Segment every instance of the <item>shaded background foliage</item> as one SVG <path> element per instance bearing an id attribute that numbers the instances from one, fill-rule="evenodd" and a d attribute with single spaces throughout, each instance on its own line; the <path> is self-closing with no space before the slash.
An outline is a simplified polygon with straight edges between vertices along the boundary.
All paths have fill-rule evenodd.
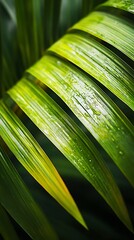
<path id="1" fill-rule="evenodd" d="M 73 196 L 81 211 L 89 227 L 89 231 L 87 231 L 81 226 L 63 209 L 55 201 L 52 197 L 45 192 L 42 188 L 26 171 L 17 161 L 8 148 L 12 160 L 23 179 L 31 190 L 32 194 L 37 201 L 39 203 L 57 232 L 61 240 L 71 239 L 84 240 L 90 239 L 129 240 L 133 239 L 133 235 L 124 227 L 104 201 L 94 189 L 52 144 L 36 127 L 28 118 L 24 113 L 21 118 L 24 123 L 36 138 L 39 143 L 46 152 L 61 175 Z M 57 39 L 64 34 L 67 29 L 81 18 L 87 14 L 99 3 L 104 2 L 105 1 L 91 1 L 89 5 L 87 3 L 90 1 L 82 1 L 78 0 L 72 1 L 63 1 L 61 6 L 60 15 L 56 16 L 54 14 L 59 8 L 61 1 L 47 0 L 45 1 L 44 12 L 40 8 L 39 10 L 40 14 L 45 14 L 45 22 L 41 22 L 40 27 L 42 31 L 42 39 L 40 39 L 40 48 L 37 55 L 30 58 L 30 60 L 25 62 L 22 55 L 22 51 L 17 42 L 17 32 L 14 3 L 12 0 L 6 1 L 2 0 L 0 4 L 1 6 L 0 11 L 0 28 L 2 29 L 1 46 L 0 50 L 5 58 L 0 59 L 2 73 L 0 91 L 1 89 L 1 95 L 17 81 L 22 75 L 25 69 L 30 66 L 41 57 L 46 49 Z M 101 153 L 105 161 L 106 161 L 114 176 L 126 202 L 132 221 L 134 223 L 134 197 L 133 190 L 131 186 L 116 166 L 111 160 L 103 149 L 85 128 L 80 123 L 64 103 L 49 89 L 45 90 L 57 101 L 62 108 L 67 111 L 83 129 L 90 138 L 95 144 Z M 118 105 L 131 121 L 133 122 L 133 118 L 132 111 L 111 93 L 103 87 L 104 89 Z M 21 239 L 31 239 L 12 219 L 11 220 L 14 224 L 20 238 Z M 31 44 L 31 36 L 29 39 L 29 44 Z M 58 16 L 60 21 L 58 26 Z M 109 11 L 114 11 L 113 9 L 109 9 Z M 119 13 L 124 15 L 123 11 Z M 28 25 L 27 31 L 29 31 L 29 27 Z M 42 0 L 42 7 L 44 3 Z M 16 113 L 20 116 L 19 112 Z"/>
<path id="2" fill-rule="evenodd" d="M 1 95 L 17 81 L 23 74 L 25 70 L 41 57 L 46 49 L 54 42 L 65 33 L 67 29 L 80 19 L 89 13 L 94 7 L 100 3 L 104 2 L 104 0 L 91 1 L 83 0 L 76 0 L 72 1 L 60 0 L 55 1 L 53 0 L 40 0 L 41 4 L 38 10 L 36 8 L 36 2 L 35 0 L 34 11 L 30 8 L 32 1 L 1 0 L 0 5 L 0 13 L 1 41 L 1 56 L 3 56 L 1 59 L 1 70 L 2 68 L 1 86 L 0 91 Z M 22 22 L 17 22 L 17 14 L 22 14 Z M 37 20 L 36 21 L 36 26 L 30 24 L 33 22 L 33 17 Z M 35 41 L 33 33 L 35 29 L 37 37 Z M 23 42 L 20 44 L 17 40 L 22 37 Z M 27 56 L 26 48 L 29 49 L 30 55 L 31 56 Z M 36 41 L 37 41 L 38 49 L 36 53 L 35 49 Z M 38 16 L 38 14 L 42 16 L 40 19 Z M 36 13 L 35 17 L 32 12 Z M 22 31 L 22 36 L 24 37 L 20 36 Z M 24 36 L 27 35 L 27 38 Z"/>

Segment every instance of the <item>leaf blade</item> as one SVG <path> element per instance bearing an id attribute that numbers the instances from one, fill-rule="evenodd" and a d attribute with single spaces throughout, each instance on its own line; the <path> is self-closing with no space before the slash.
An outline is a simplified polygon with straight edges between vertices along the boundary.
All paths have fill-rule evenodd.
<path id="1" fill-rule="evenodd" d="M 8 240 L 19 240 L 19 239 L 14 229 L 12 224 L 11 223 L 7 214 L 5 210 L 0 203 L 0 233 L 3 238 L 3 239 Z M 8 232 L 7 230 L 8 228 Z"/>
<path id="2" fill-rule="evenodd" d="M 58 106 L 49 96 L 34 84 L 24 79 L 22 79 L 16 86 L 8 91 L 9 94 L 37 126 L 73 164 L 86 178 L 96 189 L 103 197 L 112 208 L 122 221 L 131 229 L 131 224 L 121 196 L 119 190 L 114 181 L 109 171 L 101 159 L 100 155 L 96 149 L 86 136 L 77 126 L 65 112 L 60 108 Z M 34 102 L 31 101 L 31 95 L 34 99 Z"/>
<path id="3" fill-rule="evenodd" d="M 133 147 L 133 125 L 129 121 L 106 94 L 95 84 L 93 80 L 82 72 L 82 71 L 58 58 L 50 56 L 44 56 L 39 62 L 27 71 L 48 86 L 59 95 L 79 119 L 108 153 L 127 178 L 134 187 L 134 177 L 132 168 L 134 156 Z"/>
<path id="4" fill-rule="evenodd" d="M 90 38 L 89 36 L 83 35 L 80 33 L 74 33 L 63 36 L 63 38 L 54 44 L 48 49 L 48 53 L 59 55 L 73 63 L 92 76 L 106 87 L 111 91 L 119 98 L 124 102 L 134 111 L 134 103 L 133 99 L 134 91 L 134 85 L 133 78 L 134 72 L 132 68 L 130 67 L 116 55 L 94 39 Z"/>
<path id="5" fill-rule="evenodd" d="M 37 239 L 39 238 L 43 240 L 44 238 L 49 239 L 57 240 L 58 239 L 55 232 L 54 231 L 48 222 L 40 208 L 37 205 L 32 197 L 29 192 L 19 175 L 11 162 L 5 153 L 4 153 L 1 148 L 0 155 L 1 156 L 0 161 L 1 168 L 0 181 L 1 185 L 0 190 L 0 202 L 9 213 L 17 222 L 33 239 Z"/>
<path id="6" fill-rule="evenodd" d="M 121 9 L 131 13 L 134 13 L 134 5 L 133 0 L 124 1 L 120 0 L 109 0 L 107 1 L 101 5 L 100 4 L 100 8 L 102 6 L 111 6 L 109 7 L 113 6 L 112 7 Z"/>
<path id="7" fill-rule="evenodd" d="M 2 121 L 1 128 L 1 135 L 4 140 L 8 146 L 21 163 L 29 172 L 42 186 L 51 195 L 67 210 L 70 214 L 86 228 L 86 225 L 73 199 L 67 188 L 58 173 L 53 165 L 45 153 L 37 143 L 29 132 L 19 120 L 16 115 L 12 112 L 2 103 L 0 107 L 1 111 L 1 117 Z M 3 134 L 4 131 L 4 136 Z"/>
<path id="8" fill-rule="evenodd" d="M 129 22 L 125 20 L 124 19 L 107 13 L 94 11 L 94 12 L 90 14 L 90 15 L 83 19 L 72 27 L 73 30 L 78 29 L 86 32 L 98 38 L 103 40 L 118 49 L 131 59 L 134 60 L 134 51 L 133 44 L 134 32 L 132 23 Z"/>

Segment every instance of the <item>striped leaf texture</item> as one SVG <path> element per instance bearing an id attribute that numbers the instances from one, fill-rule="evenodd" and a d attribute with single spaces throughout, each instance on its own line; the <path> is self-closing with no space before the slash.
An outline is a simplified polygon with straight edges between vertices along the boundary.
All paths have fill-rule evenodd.
<path id="1" fill-rule="evenodd" d="M 133 228 L 128 211 L 117 183 L 102 156 L 96 146 L 102 147 L 105 153 L 117 166 L 131 185 L 134 186 L 134 150 L 134 128 L 131 118 L 124 113 L 126 107 L 132 115 L 134 108 L 134 84 L 133 80 L 134 72 L 133 66 L 134 56 L 134 32 L 133 21 L 134 5 L 132 0 L 120 0 L 96 1 L 99 5 L 89 15 L 85 15 L 95 7 L 95 1 L 74 1 L 64 2 L 60 0 L 56 1 L 52 0 L 31 1 L 15 1 L 15 6 L 9 5 L 7 0 L 0 2 L 12 23 L 13 30 L 9 36 L 12 40 L 12 45 L 7 38 L 0 49 L 0 65 L 3 64 L 1 96 L 9 89 L 0 101 L 0 135 L 2 139 L 2 150 L 5 144 L 22 165 L 43 188 L 70 214 L 87 229 L 88 228 L 74 200 L 59 174 L 49 158 L 41 147 L 21 119 L 21 115 L 15 113 L 11 103 L 24 113 L 52 143 L 74 166 L 83 176 L 98 192 L 128 229 L 133 233 Z M 37 205 L 5 152 L 1 150 L 0 165 L 1 169 L 0 182 L 0 215 L 9 226 L 13 238 L 18 239 L 6 215 L 5 209 L 25 231 L 34 239 L 58 239 L 56 234 L 41 210 Z M 1 33 L 8 25 L 3 14 L 3 26 L 0 25 Z M 80 5 L 83 10 L 83 19 L 76 23 L 80 15 Z M 64 32 L 65 26 L 69 27 L 66 33 L 58 41 L 57 38 Z M 65 104 L 63 108 L 53 99 L 57 96 L 60 102 Z M 70 16 L 65 24 L 62 19 L 65 13 Z M 16 72 L 15 65 L 19 59 L 21 67 Z M 91 141 L 85 132 L 89 132 L 95 140 Z M 4 224 L 1 231 L 6 239 Z M 12 61 L 13 48 L 15 50 L 14 61 Z M 13 86 L 17 79 L 17 75 L 21 79 Z M 76 16 L 73 12 L 77 7 Z M 25 219 L 26 211 L 29 218 Z M 71 22 L 75 24 L 70 27 Z M 65 111 L 66 107 L 69 111 Z M 26 70 L 22 77 L 25 68 Z"/>
<path id="2" fill-rule="evenodd" d="M 86 227 L 85 223 L 80 214 L 77 207 L 72 198 L 61 178 L 51 162 L 45 153 L 41 148 L 36 141 L 25 127 L 13 112 L 8 109 L 2 102 L 0 107 L 1 113 L 1 118 L 2 122 L 1 124 L 0 133 L 3 139 L 11 150 L 21 163 L 38 182 L 57 200 L 65 209 L 77 219 L 80 223 Z M 12 137 L 12 142 L 11 140 Z"/>
<path id="3" fill-rule="evenodd" d="M 1 148 L 0 155 L 0 162 L 1 166 L 0 183 L 1 184 L 0 191 L 0 202 L 2 206 L 0 204 L 0 222 L 2 221 L 0 228 L 2 235 L 5 239 L 17 240 L 18 238 L 9 220 L 5 211 L 2 207 L 3 206 L 7 211 L 20 225 L 31 237 L 33 239 L 48 239 L 57 240 L 58 238 L 56 234 L 51 226 L 48 222 L 42 211 L 32 197 L 12 163 Z"/>

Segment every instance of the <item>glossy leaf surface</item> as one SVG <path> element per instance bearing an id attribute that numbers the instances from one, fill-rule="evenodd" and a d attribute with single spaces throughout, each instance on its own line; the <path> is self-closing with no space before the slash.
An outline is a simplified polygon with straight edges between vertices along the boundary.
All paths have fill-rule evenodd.
<path id="1" fill-rule="evenodd" d="M 44 56 L 37 64 L 28 71 L 38 79 L 48 86 L 60 96 L 66 103 L 74 113 L 102 146 L 108 153 L 125 175 L 134 187 L 134 176 L 132 167 L 134 163 L 133 141 L 134 139 L 133 132 L 133 125 L 129 121 L 111 100 L 95 83 L 91 78 L 86 75 L 82 71 L 58 58 L 50 56 Z"/>
<path id="2" fill-rule="evenodd" d="M 81 33 L 74 33 L 66 35 L 56 43 L 48 50 L 57 54 L 73 63 L 92 76 L 100 82 L 111 91 L 119 98 L 127 104 L 131 108 L 134 110 L 134 98 L 133 100 L 134 92 L 134 83 L 133 79 L 134 73 L 133 69 L 122 60 L 115 54 L 93 38 Z"/>
<path id="3" fill-rule="evenodd" d="M 109 0 L 107 1 L 101 5 L 104 6 L 108 6 L 121 9 L 131 13 L 134 13 L 134 4 L 133 0 L 126 0 L 128 1 L 124 0 L 126 1 L 122 0 Z"/>
<path id="4" fill-rule="evenodd" d="M 52 163 L 33 137 L 20 121 L 14 113 L 12 112 L 1 103 L 0 109 L 1 111 L 1 120 L 2 122 L 0 132 L 3 139 L 11 150 L 21 163 L 29 172 L 56 200 L 72 215 L 83 225 L 85 226 L 84 220 L 82 218 L 76 205 L 66 187 L 55 168 Z M 11 140 L 12 137 L 12 142 Z"/>
<path id="5" fill-rule="evenodd" d="M 134 46 L 133 48 L 134 31 L 133 24 L 122 18 L 103 12 L 99 12 L 95 11 L 83 19 L 72 27 L 73 30 L 76 29 L 84 31 L 108 43 L 118 49 L 131 59 L 134 60 Z"/>
<path id="6" fill-rule="evenodd" d="M 74 122 L 44 91 L 31 82 L 25 79 L 20 80 L 15 87 L 8 91 L 9 94 L 13 99 L 23 110 L 29 117 L 37 126 L 55 145 L 71 162 L 85 177 L 96 189 L 103 197 L 112 208 L 121 220 L 131 229 L 131 224 L 126 210 L 121 196 L 119 190 L 112 177 L 109 171 L 101 159 L 101 157 L 97 150 L 87 137 L 79 128 Z M 82 112 L 82 104 L 80 105 L 76 98 L 77 105 L 73 105 L 76 109 L 80 108 L 82 115 L 84 108 Z M 77 86 L 76 79 L 74 85 L 72 80 L 71 90 L 73 95 L 73 86 Z M 70 98 L 70 102 L 75 102 L 75 98 L 73 99 L 72 95 L 69 94 Z M 75 90 L 75 97 L 82 97 Z M 97 123 L 98 111 L 94 117 Z M 66 85 L 61 83 L 66 89 L 66 94 L 68 91 Z M 81 90 L 82 92 L 82 84 L 80 85 Z M 65 70 L 65 66 L 64 68 L 59 68 Z M 35 101 L 31 101 L 32 98 Z M 57 75 L 58 71 L 55 72 Z M 61 92 L 64 94 L 64 91 Z M 70 79 L 66 79 L 67 81 Z"/>

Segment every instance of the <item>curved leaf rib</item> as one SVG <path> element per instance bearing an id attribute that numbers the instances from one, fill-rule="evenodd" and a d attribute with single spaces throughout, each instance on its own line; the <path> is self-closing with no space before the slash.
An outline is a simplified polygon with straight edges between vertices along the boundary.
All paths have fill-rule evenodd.
<path id="1" fill-rule="evenodd" d="M 16 157 L 32 176 L 39 182 L 42 187 L 60 203 L 71 215 L 85 227 L 87 227 L 73 199 L 67 189 L 65 185 L 52 163 L 44 152 L 35 140 L 30 133 L 21 122 L 16 115 L 12 112 L 1 102 L 0 108 L 1 114 L 1 119 L 2 123 L 1 124 L 0 133 L 3 139 Z M 30 112 L 33 113 L 33 111 Z"/>
<path id="2" fill-rule="evenodd" d="M 44 56 L 38 63 L 28 70 L 32 75 L 39 79 L 45 84 L 58 94 L 74 113 L 85 126 L 92 134 L 96 139 L 103 147 L 115 162 L 133 186 L 134 186 L 134 176 L 132 167 L 134 163 L 134 153 L 133 148 L 134 136 L 133 125 L 129 121 L 106 94 L 96 85 L 92 79 L 80 70 L 70 64 L 65 62 L 59 58 L 54 57 L 50 56 Z"/>
<path id="3" fill-rule="evenodd" d="M 109 171 L 106 167 L 102 160 L 100 155 L 97 150 L 87 137 L 68 115 L 40 88 L 36 85 L 30 82 L 23 78 L 18 84 L 8 91 L 8 93 L 11 97 L 38 127 L 55 145 L 85 177 L 96 189 L 103 197 L 115 212 L 120 219 L 125 223 L 128 228 L 132 230 L 131 222 L 130 222 L 127 211 L 124 204 L 120 193 L 118 188 L 113 179 Z M 32 97 L 35 101 L 30 101 Z M 61 86 L 66 87 L 65 84 Z M 70 96 L 70 101 L 71 100 L 72 96 Z M 83 112 L 82 106 L 80 107 Z"/>
<path id="4" fill-rule="evenodd" d="M 24 230 L 35 240 L 39 239 L 42 240 L 46 239 L 51 240 L 56 240 L 58 239 L 56 234 L 51 226 L 48 222 L 46 218 L 43 213 L 30 194 L 27 188 L 20 177 L 12 163 L 7 156 L 2 150 L 0 147 L 0 171 L 1 169 L 0 178 L 0 202 L 4 207 L 7 211 Z M 11 238 L 14 234 L 10 235 L 10 239 L 14 240 L 18 239 L 17 237 Z M 8 226 L 6 224 L 6 232 Z M 8 228 L 8 233 L 10 230 L 10 228 Z M 10 141 L 11 143 L 11 138 Z"/>
<path id="5" fill-rule="evenodd" d="M 115 54 L 100 43 L 94 39 L 81 33 L 74 33 L 66 35 L 62 39 L 57 42 L 50 47 L 49 51 L 54 53 L 68 60 L 73 63 L 92 76 L 100 82 L 111 91 L 131 108 L 134 110 L 134 102 L 133 98 L 134 94 L 134 84 L 133 80 L 134 72 L 132 68 L 131 68 Z"/>
<path id="6" fill-rule="evenodd" d="M 90 34 L 110 44 L 121 51 L 122 52 L 131 59 L 134 60 L 134 50 L 133 46 L 134 32 L 133 24 L 111 14 L 110 14 L 103 12 L 96 12 L 98 11 L 91 13 L 90 15 L 83 19 L 72 27 L 73 31 L 75 29 L 81 30 Z"/>

